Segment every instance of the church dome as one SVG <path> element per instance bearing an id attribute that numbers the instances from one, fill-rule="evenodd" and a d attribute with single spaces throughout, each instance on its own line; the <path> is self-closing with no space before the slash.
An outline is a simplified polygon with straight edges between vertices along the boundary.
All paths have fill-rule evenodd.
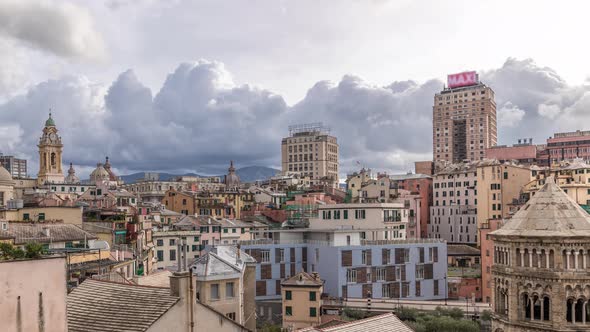
<path id="1" fill-rule="evenodd" d="M 51 115 L 51 113 L 50 113 L 48 118 L 45 123 L 45 127 L 55 127 L 55 123 Z"/>
<path id="2" fill-rule="evenodd" d="M 0 185 L 5 186 L 14 186 L 14 182 L 10 173 L 1 165 L 0 166 Z"/>
<path id="3" fill-rule="evenodd" d="M 96 184 L 98 182 L 106 180 L 109 180 L 109 174 L 105 168 L 104 167 L 102 163 L 98 163 L 96 169 L 91 172 L 90 177 L 90 181 L 92 184 Z"/>
<path id="4" fill-rule="evenodd" d="M 70 163 L 70 167 L 68 171 L 68 175 L 65 180 L 66 183 L 71 184 L 76 184 L 80 183 L 80 179 L 76 176 L 75 171 L 73 167 L 72 163 Z"/>
<path id="5" fill-rule="evenodd" d="M 225 177 L 225 182 L 226 188 L 238 188 L 240 185 L 240 180 L 239 176 L 235 173 L 235 169 L 233 165 L 233 161 L 230 161 L 230 166 L 228 170 L 228 174 Z"/>

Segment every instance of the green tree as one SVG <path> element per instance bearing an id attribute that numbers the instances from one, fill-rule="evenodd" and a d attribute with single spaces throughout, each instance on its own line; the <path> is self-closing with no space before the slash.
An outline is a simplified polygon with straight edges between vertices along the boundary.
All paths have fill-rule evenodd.
<path id="1" fill-rule="evenodd" d="M 404 307 L 403 306 L 396 310 L 396 315 L 403 321 L 416 321 L 419 315 L 419 314 L 418 310 L 414 308 Z"/>
<path id="2" fill-rule="evenodd" d="M 30 242 L 25 245 L 25 257 L 34 259 L 39 258 L 41 257 L 44 251 L 44 249 L 42 245 L 38 243 Z"/>
<path id="3" fill-rule="evenodd" d="M 480 315 L 482 321 L 490 321 L 491 319 L 491 311 L 489 310 L 485 310 L 481 313 L 481 317 Z"/>

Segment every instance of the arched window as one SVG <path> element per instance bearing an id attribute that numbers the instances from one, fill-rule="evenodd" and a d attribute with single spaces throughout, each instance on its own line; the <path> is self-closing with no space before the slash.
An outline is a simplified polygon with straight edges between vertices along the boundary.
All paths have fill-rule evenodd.
<path id="1" fill-rule="evenodd" d="M 530 300 L 528 294 L 527 295 L 526 293 L 522 295 L 522 307 L 524 311 L 524 316 L 523 314 L 524 319 L 526 319 L 530 320 L 531 318 L 531 311 Z"/>
<path id="2" fill-rule="evenodd" d="M 566 320 L 571 323 L 573 320 L 573 315 L 574 305 L 574 300 L 572 299 L 568 299 L 566 305 L 567 312 L 566 315 Z"/>
<path id="3" fill-rule="evenodd" d="M 529 251 L 528 249 L 524 249 L 524 267 L 530 267 L 530 260 Z"/>
<path id="4" fill-rule="evenodd" d="M 541 251 L 541 268 L 547 268 L 547 254 L 545 250 L 543 248 Z"/>
<path id="5" fill-rule="evenodd" d="M 562 257 L 563 264 L 563 268 L 564 270 L 568 269 L 568 259 L 567 250 L 563 250 Z"/>
<path id="6" fill-rule="evenodd" d="M 541 320 L 541 301 L 537 295 L 534 295 L 532 299 L 533 307 L 533 319 L 537 320 Z"/>
<path id="7" fill-rule="evenodd" d="M 51 159 L 50 164 L 51 162 L 51 166 L 55 166 L 56 164 L 56 155 L 55 153 L 51 153 L 51 157 L 50 157 Z"/>
<path id="8" fill-rule="evenodd" d="M 538 267 L 539 265 L 538 253 L 536 249 L 533 249 L 532 252 L 532 266 L 534 267 Z"/>
<path id="9" fill-rule="evenodd" d="M 549 268 L 554 268 L 554 251 L 552 248 L 549 252 Z"/>
<path id="10" fill-rule="evenodd" d="M 575 322 L 583 322 L 584 310 L 583 311 L 584 303 L 585 302 L 583 299 L 579 299 L 576 301 L 575 308 Z"/>
<path id="11" fill-rule="evenodd" d="M 578 261 L 578 269 L 583 269 L 584 264 L 583 262 L 584 254 L 584 250 L 579 250 L 579 253 L 577 257 Z"/>
<path id="12" fill-rule="evenodd" d="M 588 302 L 587 301 L 584 307 L 585 313 L 584 312 L 585 318 L 585 323 L 590 323 L 590 303 Z"/>
<path id="13" fill-rule="evenodd" d="M 547 321 L 550 320 L 550 300 L 548 296 L 544 296 L 543 299 L 543 320 Z"/>
<path id="14" fill-rule="evenodd" d="M 517 248 L 516 251 L 516 266 L 522 266 L 521 253 L 520 248 Z"/>
<path id="15" fill-rule="evenodd" d="M 575 251 L 573 250 L 571 250 L 569 257 L 570 260 L 569 265 L 569 269 L 575 269 L 576 259 Z"/>

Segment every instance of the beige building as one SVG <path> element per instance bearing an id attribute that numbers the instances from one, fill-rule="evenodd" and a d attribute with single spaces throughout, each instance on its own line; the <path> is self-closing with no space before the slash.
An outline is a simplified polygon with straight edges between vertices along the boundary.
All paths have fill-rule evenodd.
<path id="1" fill-rule="evenodd" d="M 321 308 L 322 304 L 321 295 L 323 292 L 323 282 L 317 272 L 310 274 L 304 272 L 300 272 L 295 275 L 281 282 L 282 306 L 283 318 L 282 327 L 291 331 L 321 324 Z"/>
<path id="2" fill-rule="evenodd" d="M 494 313 L 492 319 L 492 332 L 547 331 L 577 331 L 588 330 L 590 326 L 590 303 L 588 303 L 590 278 L 588 256 L 590 252 L 590 217 L 580 206 L 555 184 L 551 176 L 536 193 L 503 227 L 489 234 L 494 246 L 494 264 L 492 268 Z"/>
<path id="3" fill-rule="evenodd" d="M 400 239 L 406 239 L 409 219 L 409 214 L 403 203 L 373 203 L 357 204 L 329 204 L 318 207 L 318 218 L 311 218 L 309 228 L 314 230 L 331 229 L 361 229 L 365 230 L 364 235 L 366 239 L 375 240 Z"/>
<path id="4" fill-rule="evenodd" d="M 103 281 L 88 279 L 70 293 L 67 297 L 68 332 L 105 331 L 136 331 L 157 332 L 172 331 L 185 332 L 200 331 L 245 332 L 251 330 L 230 319 L 223 314 L 196 299 L 194 286 L 190 272 L 175 272 L 170 276 L 169 287 L 142 286 L 132 284 Z"/>
<path id="5" fill-rule="evenodd" d="M 338 182 L 339 160 L 339 148 L 336 137 L 329 135 L 329 129 L 318 123 L 301 125 L 291 126 L 289 128 L 290 133 L 288 137 L 282 139 L 281 151 L 282 159 L 282 170 L 283 174 L 291 174 L 295 173 L 305 176 L 309 176 L 311 185 L 318 185 L 330 182 L 332 186 L 336 186 Z"/>
<path id="6" fill-rule="evenodd" d="M 0 319 L 3 331 L 39 331 L 64 332 L 68 331 L 66 308 L 66 259 L 62 256 L 56 256 L 32 260 L 14 260 L 10 261 L 0 260 L 0 273 L 2 280 L 2 287 L 0 287 Z"/>
<path id="7" fill-rule="evenodd" d="M 496 145 L 497 141 L 496 112 L 496 104 L 494 98 L 494 90 L 477 80 L 475 84 L 453 88 L 446 88 L 434 96 L 433 115 L 433 158 L 436 164 L 442 162 L 462 162 L 466 160 L 479 160 L 484 158 L 486 149 Z"/>
<path id="8" fill-rule="evenodd" d="M 501 163 L 495 160 L 483 160 L 477 167 L 477 213 L 478 229 L 483 224 L 487 224 L 490 219 L 499 219 L 508 218 L 511 214 L 511 206 L 520 199 L 523 188 L 532 180 L 532 176 L 531 169 L 524 166 L 508 163 Z"/>
<path id="9" fill-rule="evenodd" d="M 67 224 L 82 225 L 82 207 L 54 206 L 49 206 L 47 207 L 25 207 L 13 209 L 0 210 L 0 218 L 9 221 L 60 221 Z"/>
<path id="10" fill-rule="evenodd" d="M 12 178 L 11 174 L 0 164 L 0 207 L 6 207 L 9 200 L 15 198 L 15 191 L 14 187 L 15 183 Z"/>
<path id="11" fill-rule="evenodd" d="M 479 206 L 476 195 L 477 171 L 478 162 L 454 163 L 446 166 L 433 176 L 433 205 L 430 209 L 430 224 L 427 228 L 428 238 L 436 238 L 443 239 L 452 243 L 462 243 L 473 244 L 478 243 L 477 222 L 477 206 Z"/>
<path id="12" fill-rule="evenodd" d="M 255 267 L 256 261 L 249 255 L 233 246 L 220 246 L 213 248 L 193 263 L 191 267 L 196 279 L 196 296 L 199 301 L 222 313 L 229 318 L 254 331 L 256 327 L 255 307 L 254 303 L 255 293 Z"/>

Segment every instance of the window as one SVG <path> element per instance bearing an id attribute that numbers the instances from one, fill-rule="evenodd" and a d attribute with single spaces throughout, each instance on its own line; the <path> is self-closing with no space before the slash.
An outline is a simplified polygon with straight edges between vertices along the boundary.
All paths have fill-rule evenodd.
<path id="1" fill-rule="evenodd" d="M 172 261 L 176 261 L 176 251 L 175 249 L 171 249 L 169 252 L 169 260 Z"/>
<path id="2" fill-rule="evenodd" d="M 284 262 L 285 260 L 284 255 L 284 251 L 285 253 L 284 249 L 279 249 L 279 262 Z"/>
<path id="3" fill-rule="evenodd" d="M 389 298 L 391 297 L 389 284 L 383 284 L 382 287 L 382 298 Z"/>
<path id="4" fill-rule="evenodd" d="M 310 317 L 317 317 L 317 308 L 313 307 L 310 307 L 309 309 Z"/>
<path id="5" fill-rule="evenodd" d="M 415 278 L 418 279 L 423 279 L 424 277 L 424 265 L 416 265 L 416 273 Z"/>
<path id="6" fill-rule="evenodd" d="M 233 298 L 235 296 L 234 293 L 234 284 L 233 282 L 230 282 L 226 283 L 226 292 L 225 294 L 226 298 Z"/>
<path id="7" fill-rule="evenodd" d="M 211 300 L 219 300 L 220 296 L 219 291 L 219 284 L 211 284 L 210 292 L 210 296 Z"/>
<path id="8" fill-rule="evenodd" d="M 157 253 L 157 260 L 161 262 L 162 261 L 164 260 L 164 251 L 162 250 L 158 250 Z"/>
<path id="9" fill-rule="evenodd" d="M 30 216 L 29 213 L 24 213 L 23 216 L 23 220 L 26 221 L 30 220 Z M 590 192 L 590 189 L 589 190 Z"/>
<path id="10" fill-rule="evenodd" d="M 316 292 L 309 292 L 309 300 L 312 301 L 316 301 Z"/>
<path id="11" fill-rule="evenodd" d="M 193 252 L 198 251 L 198 245 L 192 245 L 192 250 Z"/>
<path id="12" fill-rule="evenodd" d="M 292 300 L 292 291 L 287 290 L 286 292 L 285 290 L 285 299 L 288 300 Z"/>
<path id="13" fill-rule="evenodd" d="M 376 280 L 378 281 L 382 281 L 386 280 L 386 269 L 384 268 L 377 268 L 376 271 Z"/>
<path id="14" fill-rule="evenodd" d="M 223 228 L 223 233 L 228 233 L 228 228 Z"/>
<path id="15" fill-rule="evenodd" d="M 241 233 L 244 234 L 245 234 L 245 228 L 241 228 Z"/>
<path id="16" fill-rule="evenodd" d="M 45 219 L 45 213 L 39 213 L 38 216 L 38 221 L 44 221 Z"/>
<path id="17" fill-rule="evenodd" d="M 237 232 L 236 228 L 232 228 L 232 233 L 236 233 Z"/>
<path id="18" fill-rule="evenodd" d="M 438 280 L 434 280 L 433 285 L 433 294 L 434 296 L 438 296 L 439 294 L 439 282 Z"/>
<path id="19" fill-rule="evenodd" d="M 163 239 L 158 239 L 157 242 L 157 246 L 163 246 L 163 241 L 164 243 Z"/>
<path id="20" fill-rule="evenodd" d="M 290 306 L 286 306 L 285 309 L 285 315 L 288 316 L 292 316 L 292 307 Z"/>
<path id="21" fill-rule="evenodd" d="M 340 219 L 340 210 L 334 210 L 334 219 Z"/>
<path id="22" fill-rule="evenodd" d="M 270 262 L 270 250 L 262 250 L 261 253 L 261 262 Z"/>
<path id="23" fill-rule="evenodd" d="M 347 282 L 350 283 L 356 283 L 357 281 L 357 271 L 352 269 L 348 269 L 350 270 L 347 270 Z"/>
<path id="24" fill-rule="evenodd" d="M 170 239 L 169 241 L 169 245 L 171 245 L 171 246 L 175 245 L 175 239 Z"/>
<path id="25" fill-rule="evenodd" d="M 343 219 L 348 219 L 348 210 L 344 210 L 343 213 Z M 590 192 L 590 189 L 589 190 Z"/>
<path id="26" fill-rule="evenodd" d="M 367 250 L 363 250 L 362 253 L 362 263 L 363 265 L 367 265 L 368 263 L 369 258 L 370 254 L 371 253 Z"/>
<path id="27" fill-rule="evenodd" d="M 355 210 L 355 219 L 365 219 L 365 210 Z"/>

